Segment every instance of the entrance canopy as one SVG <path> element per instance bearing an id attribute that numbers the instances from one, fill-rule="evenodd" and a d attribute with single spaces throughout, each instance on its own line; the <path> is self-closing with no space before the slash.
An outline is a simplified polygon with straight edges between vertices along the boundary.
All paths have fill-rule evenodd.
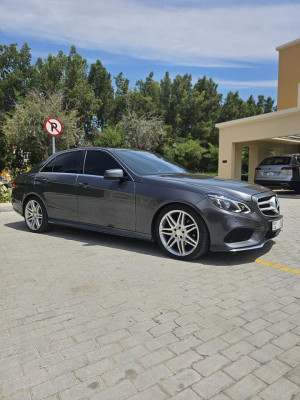
<path id="1" fill-rule="evenodd" d="M 216 125 L 219 130 L 219 157 L 218 176 L 224 178 L 241 179 L 241 170 L 242 148 L 249 147 L 248 180 L 253 182 L 255 169 L 259 162 L 269 155 L 271 150 L 278 154 L 287 154 L 300 152 L 300 107 L 296 107 L 279 111 L 222 123 Z"/>

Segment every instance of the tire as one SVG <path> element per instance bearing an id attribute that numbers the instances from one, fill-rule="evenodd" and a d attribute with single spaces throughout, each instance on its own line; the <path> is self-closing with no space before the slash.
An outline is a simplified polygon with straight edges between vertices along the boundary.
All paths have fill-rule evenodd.
<path id="1" fill-rule="evenodd" d="M 41 233 L 49 230 L 48 217 L 46 210 L 44 205 L 40 199 L 36 197 L 32 197 L 28 199 L 25 205 L 24 212 L 24 217 L 27 228 L 32 232 L 37 233 Z"/>
<path id="2" fill-rule="evenodd" d="M 179 205 L 171 205 L 165 208 L 159 215 L 156 224 L 156 238 L 159 245 L 165 254 L 175 259 L 187 261 L 194 260 L 208 252 L 209 248 L 209 233 L 205 223 L 199 214 L 191 208 L 187 206 L 177 204 Z"/>

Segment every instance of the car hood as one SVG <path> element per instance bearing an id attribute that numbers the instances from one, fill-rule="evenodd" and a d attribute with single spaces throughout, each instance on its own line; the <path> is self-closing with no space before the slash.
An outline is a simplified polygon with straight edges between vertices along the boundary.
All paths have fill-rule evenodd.
<path id="1" fill-rule="evenodd" d="M 216 177 L 206 175 L 190 174 L 186 174 L 167 174 L 143 176 L 143 182 L 146 183 L 155 185 L 175 188 L 183 190 L 188 190 L 204 194 L 211 193 L 219 194 L 246 201 L 251 201 L 253 195 L 265 192 L 270 192 L 270 189 L 256 184 L 234 180 L 228 180 Z"/>

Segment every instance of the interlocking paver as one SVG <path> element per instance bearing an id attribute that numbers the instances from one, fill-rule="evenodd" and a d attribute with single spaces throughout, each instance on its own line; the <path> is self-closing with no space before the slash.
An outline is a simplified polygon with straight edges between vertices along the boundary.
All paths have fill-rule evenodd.
<path id="1" fill-rule="evenodd" d="M 257 369 L 253 372 L 254 375 L 268 384 L 270 384 L 277 379 L 282 376 L 288 371 L 289 371 L 291 367 L 276 359 L 271 360 L 271 361 Z"/>
<path id="2" fill-rule="evenodd" d="M 144 371 L 140 364 L 136 362 L 133 362 L 128 364 L 119 366 L 116 368 L 108 372 L 103 374 L 102 377 L 105 382 L 108 386 L 112 386 L 123 380 L 129 379 L 129 380 L 133 379 L 139 374 Z"/>
<path id="3" fill-rule="evenodd" d="M 6 279 L 0 281 L 0 396 L 5 400 L 34 400 L 40 398 L 47 400 L 106 399 L 127 400 L 190 400 L 208 398 L 212 400 L 240 400 L 247 395 L 251 400 L 274 399 L 294 396 L 295 400 L 300 400 L 295 388 L 299 386 L 300 288 L 297 275 L 255 263 L 240 254 L 211 254 L 192 263 L 180 262 L 163 257 L 154 244 L 59 227 L 44 235 L 28 235 L 19 216 L 13 213 L 0 214 L 0 243 L 8 250 L 1 253 L 0 272 Z M 275 245 L 249 253 L 249 256 L 299 269 L 297 240 L 291 240 L 291 235 L 297 238 L 298 230 L 295 224 L 295 212 L 300 218 L 300 208 L 296 209 L 292 199 L 281 205 L 285 216 L 284 233 L 274 239 Z M 14 252 L 16 241 L 20 252 Z"/>
<path id="4" fill-rule="evenodd" d="M 293 346 L 293 347 L 283 353 L 279 355 L 278 359 L 293 367 L 296 367 L 300 362 L 300 346 Z"/>
<path id="5" fill-rule="evenodd" d="M 170 369 L 175 373 L 184 368 L 187 368 L 191 366 L 194 362 L 198 361 L 203 358 L 193 350 L 191 350 L 182 354 L 172 358 L 172 359 L 166 362 L 165 363 L 169 369 Z"/>
<path id="6" fill-rule="evenodd" d="M 18 390 L 22 389 L 45 382 L 48 378 L 45 370 L 43 369 L 39 369 L 41 370 L 35 371 L 4 383 L 2 386 L 2 390 L 5 397 L 6 396 L 16 393 Z"/>
<path id="7" fill-rule="evenodd" d="M 295 384 L 284 378 L 280 378 L 265 389 L 259 394 L 260 397 L 265 400 L 287 400 L 291 399 L 293 395 L 299 392 L 299 386 Z"/>
<path id="8" fill-rule="evenodd" d="M 227 387 L 234 382 L 232 378 L 225 374 L 221 371 L 218 371 L 208 377 L 203 379 L 198 383 L 194 385 L 193 384 L 193 388 L 203 399 L 207 399 L 211 397 L 215 394 L 223 390 Z"/>
<path id="9" fill-rule="evenodd" d="M 100 377 L 94 377 L 90 379 L 81 383 L 76 382 L 71 386 L 67 389 L 63 390 L 59 392 L 59 400 L 79 400 L 87 398 L 90 396 L 102 391 L 106 389 L 106 386 L 103 381 Z"/>
<path id="10" fill-rule="evenodd" d="M 93 400 L 122 400 L 126 399 L 136 393 L 136 390 L 130 381 L 123 381 L 115 386 L 100 392 L 97 394 L 91 396 L 90 399 Z"/>
<path id="11" fill-rule="evenodd" d="M 201 378 L 199 374 L 195 371 L 191 369 L 186 369 L 166 379 L 161 382 L 161 385 L 166 392 L 171 395 L 173 395 L 176 393 L 181 391 L 187 387 L 200 380 Z"/>
<path id="12" fill-rule="evenodd" d="M 250 398 L 251 399 L 254 395 L 262 390 L 266 385 L 266 384 L 251 374 L 249 374 L 237 382 L 229 388 L 225 390 L 225 393 L 230 396 L 233 400 L 245 400 Z"/>
<path id="13" fill-rule="evenodd" d="M 143 390 L 152 385 L 159 383 L 162 379 L 172 375 L 172 373 L 166 366 L 162 365 L 158 365 L 150 368 L 133 378 L 134 383 L 138 390 Z"/>
<path id="14" fill-rule="evenodd" d="M 235 380 L 237 380 L 250 373 L 254 370 L 260 366 L 260 364 L 251 358 L 246 355 L 245 355 L 238 360 L 223 368 L 223 372 L 224 370 L 228 375 L 232 376 Z"/>
<path id="15" fill-rule="evenodd" d="M 223 367 L 230 362 L 230 360 L 220 354 L 214 354 L 214 355 L 207 357 L 203 360 L 194 364 L 193 367 L 196 370 L 203 376 L 206 377 L 217 371 Z"/>
<path id="16" fill-rule="evenodd" d="M 47 381 L 39 385 L 37 385 L 31 388 L 33 400 L 39 400 L 51 395 L 59 392 L 76 384 L 77 380 L 76 379 L 72 373 L 71 373 L 64 375 L 60 375 L 60 376 L 49 381 Z"/>

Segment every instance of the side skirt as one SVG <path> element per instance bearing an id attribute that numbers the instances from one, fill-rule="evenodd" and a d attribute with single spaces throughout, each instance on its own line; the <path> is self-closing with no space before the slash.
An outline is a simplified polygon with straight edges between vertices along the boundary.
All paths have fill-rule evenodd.
<path id="1" fill-rule="evenodd" d="M 115 235 L 145 240 L 150 241 L 154 241 L 151 235 L 129 231 L 112 228 L 100 226 L 79 223 L 68 221 L 52 219 L 48 219 L 48 223 L 50 224 L 54 224 L 69 227 L 93 231 Z"/>

